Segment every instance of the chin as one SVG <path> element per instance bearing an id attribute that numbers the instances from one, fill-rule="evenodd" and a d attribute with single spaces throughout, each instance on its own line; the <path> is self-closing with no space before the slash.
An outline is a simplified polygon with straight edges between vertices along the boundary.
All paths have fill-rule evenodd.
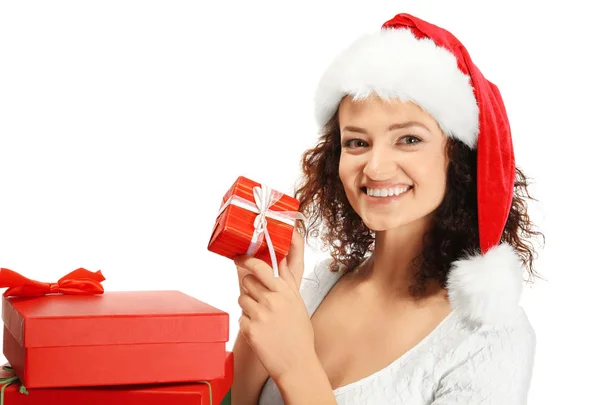
<path id="1" fill-rule="evenodd" d="M 376 219 L 366 220 L 363 217 L 363 221 L 365 224 L 371 231 L 378 232 L 386 231 L 399 228 L 406 225 L 413 221 L 406 221 L 397 219 L 399 218 L 394 218 L 394 220 L 387 218 Z"/>
<path id="2" fill-rule="evenodd" d="M 382 232 L 387 231 L 394 228 L 392 228 L 388 226 L 370 226 L 366 224 L 366 225 L 368 229 L 374 232 Z"/>
<path id="3" fill-rule="evenodd" d="M 392 211 L 385 213 L 376 213 L 364 211 L 358 211 L 359 215 L 363 221 L 363 222 L 371 231 L 378 232 L 387 231 L 407 227 L 407 226 L 420 228 L 432 220 L 433 211 L 428 210 L 423 212 L 412 212 L 410 216 L 406 209 L 403 209 L 395 213 Z"/>

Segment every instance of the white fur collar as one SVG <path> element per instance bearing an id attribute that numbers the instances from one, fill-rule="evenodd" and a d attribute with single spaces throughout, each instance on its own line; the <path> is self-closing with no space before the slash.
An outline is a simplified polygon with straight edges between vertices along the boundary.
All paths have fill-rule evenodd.
<path id="1" fill-rule="evenodd" d="M 491 249 L 483 255 L 474 255 L 454 262 L 448 276 L 447 285 L 450 302 L 455 312 L 472 323 L 479 325 L 486 324 L 505 325 L 517 320 L 523 283 L 521 262 L 515 250 L 509 244 L 501 244 Z"/>

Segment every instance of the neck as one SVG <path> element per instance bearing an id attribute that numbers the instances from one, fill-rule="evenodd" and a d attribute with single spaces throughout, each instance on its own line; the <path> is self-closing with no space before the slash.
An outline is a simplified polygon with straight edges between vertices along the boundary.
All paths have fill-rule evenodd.
<path id="1" fill-rule="evenodd" d="M 365 263 L 364 281 L 370 283 L 380 291 L 384 291 L 397 298 L 412 300 L 409 289 L 413 282 L 418 260 L 423 248 L 423 238 L 430 224 L 429 218 L 424 218 L 398 228 L 376 232 L 374 253 L 367 263 Z M 439 286 L 434 285 L 432 291 L 439 291 Z M 428 296 L 430 288 L 428 288 Z"/>

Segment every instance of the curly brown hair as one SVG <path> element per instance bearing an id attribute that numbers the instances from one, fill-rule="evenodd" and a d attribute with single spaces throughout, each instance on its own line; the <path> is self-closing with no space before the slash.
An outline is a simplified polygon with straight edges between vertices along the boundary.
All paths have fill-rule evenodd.
<path id="1" fill-rule="evenodd" d="M 312 238 L 320 237 L 325 249 L 329 249 L 333 260 L 329 269 L 336 272 L 340 265 L 346 271 L 353 271 L 374 248 L 375 234 L 365 224 L 349 203 L 338 172 L 341 150 L 341 139 L 337 112 L 322 130 L 316 146 L 304 152 L 301 160 L 302 176 L 294 194 L 300 202 L 300 211 L 307 216 L 307 223 L 299 225 L 304 234 Z M 447 276 L 453 262 L 465 256 L 480 252 L 477 211 L 476 172 L 477 153 L 461 142 L 448 137 L 446 152 L 449 158 L 445 196 L 434 214 L 433 226 L 424 237 L 424 246 L 421 255 L 414 260 L 415 271 L 412 284 L 409 289 L 412 296 L 418 299 L 424 295 L 428 281 L 435 280 L 445 289 Z M 537 237 L 544 235 L 536 230 L 527 212 L 527 199 L 534 200 L 528 191 L 529 179 L 517 167 L 512 205 L 501 239 L 512 246 L 518 254 L 530 277 L 539 277 L 534 269 L 533 262 L 537 255 L 532 241 Z"/>

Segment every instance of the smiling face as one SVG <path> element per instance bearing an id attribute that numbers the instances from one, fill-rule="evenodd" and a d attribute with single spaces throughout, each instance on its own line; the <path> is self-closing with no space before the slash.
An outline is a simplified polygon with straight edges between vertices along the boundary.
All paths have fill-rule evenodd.
<path id="1" fill-rule="evenodd" d="M 446 184 L 446 172 L 448 161 L 446 154 L 446 137 L 434 119 L 415 104 L 396 100 L 385 101 L 375 96 L 354 102 L 351 97 L 344 98 L 340 104 L 338 116 L 341 136 L 341 152 L 339 166 L 339 175 L 349 202 L 368 228 L 374 231 L 382 231 L 397 228 L 418 221 L 428 222 L 431 214 L 443 200 Z"/>

